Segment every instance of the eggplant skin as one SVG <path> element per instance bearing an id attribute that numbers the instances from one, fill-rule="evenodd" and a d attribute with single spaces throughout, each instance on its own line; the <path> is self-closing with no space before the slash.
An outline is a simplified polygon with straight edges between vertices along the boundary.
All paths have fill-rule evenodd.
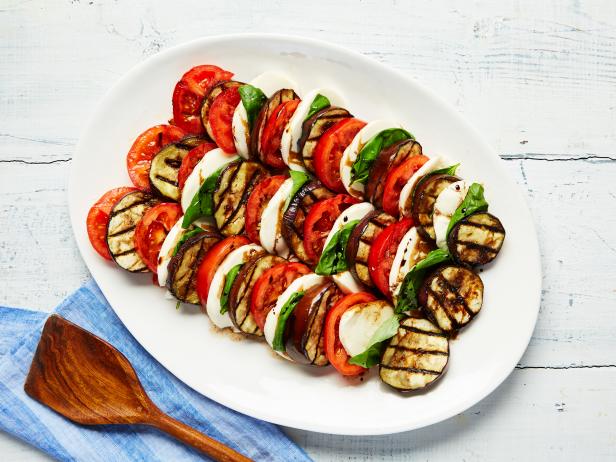
<path id="1" fill-rule="evenodd" d="M 435 232 L 433 226 L 433 214 L 435 201 L 438 196 L 447 186 L 461 179 L 453 175 L 441 174 L 426 176 L 428 177 L 421 178 L 412 193 L 411 215 L 420 233 L 431 240 L 435 240 Z"/>
<path id="2" fill-rule="evenodd" d="M 213 86 L 205 97 L 202 104 L 200 112 L 202 124 L 211 140 L 214 140 L 213 132 L 209 120 L 209 111 L 214 100 L 226 89 L 243 85 L 243 82 L 231 81 L 224 81 Z"/>
<path id="3" fill-rule="evenodd" d="M 401 321 L 397 333 L 389 342 L 382 355 L 379 367 L 379 376 L 384 383 L 401 392 L 410 392 L 423 389 L 432 385 L 445 373 L 449 357 L 449 340 L 446 334 L 442 331 L 429 320 L 418 316 L 409 316 Z"/>
<path id="4" fill-rule="evenodd" d="M 418 301 L 424 312 L 441 330 L 448 334 L 452 335 L 472 321 L 482 308 L 484 286 L 479 275 L 466 267 L 451 265 L 446 265 L 438 268 L 427 277 L 422 284 L 418 296 Z"/>
<path id="5" fill-rule="evenodd" d="M 232 286 L 229 296 L 229 313 L 231 320 L 237 329 L 246 334 L 253 335 L 259 337 L 263 336 L 263 332 L 258 327 L 250 311 L 250 302 L 253 288 L 258 278 L 266 271 L 275 265 L 287 261 L 278 256 L 267 254 L 264 252 L 255 255 L 247 262 L 243 266 L 239 272 Z"/>
<path id="6" fill-rule="evenodd" d="M 132 191 L 120 198 L 113 207 L 110 213 L 106 233 L 106 242 L 112 258 L 118 266 L 130 272 L 147 272 L 148 268 L 137 253 L 134 243 L 134 234 L 136 226 L 146 212 L 159 202 L 151 194 L 141 191 Z"/>
<path id="7" fill-rule="evenodd" d="M 491 214 L 486 212 L 477 212 L 461 220 L 451 229 L 447 242 L 449 250 L 455 261 L 461 264 L 469 266 L 474 266 L 483 265 L 489 263 L 495 259 L 503 245 L 506 234 L 504 227 L 498 218 Z"/>
<path id="8" fill-rule="evenodd" d="M 176 255 L 171 258 L 168 265 L 168 277 L 166 283 L 168 290 L 180 301 L 192 304 L 199 304 L 199 300 L 196 291 L 196 277 L 198 269 L 203 259 L 212 246 L 219 242 L 221 238 L 219 234 L 212 232 L 206 231 L 190 238 L 181 246 Z"/>

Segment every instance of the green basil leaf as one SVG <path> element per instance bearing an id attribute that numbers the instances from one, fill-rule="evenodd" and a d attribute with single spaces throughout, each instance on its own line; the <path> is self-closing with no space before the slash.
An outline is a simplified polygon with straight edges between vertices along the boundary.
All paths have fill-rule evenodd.
<path id="1" fill-rule="evenodd" d="M 455 175 L 457 169 L 460 165 L 460 163 L 453 165 L 430 172 L 426 177 L 440 174 Z"/>
<path id="2" fill-rule="evenodd" d="M 260 110 L 267 99 L 267 98 L 261 89 L 248 84 L 239 87 L 238 89 L 242 103 L 247 112 L 249 129 L 250 131 Z"/>
<path id="3" fill-rule="evenodd" d="M 217 181 L 222 171 L 227 166 L 225 165 L 209 176 L 205 180 L 198 192 L 192 200 L 184 215 L 182 223 L 182 227 L 186 229 L 197 219 L 203 216 L 212 216 L 214 212 L 213 195 Z"/>
<path id="4" fill-rule="evenodd" d="M 175 247 L 173 252 L 173 256 L 175 256 L 184 243 L 189 239 L 194 236 L 203 232 L 205 231 L 201 228 L 197 227 L 196 228 L 189 231 L 185 232 L 177 243 Z"/>
<path id="5" fill-rule="evenodd" d="M 451 257 L 449 253 L 441 249 L 437 249 L 432 251 L 422 260 L 418 263 L 406 274 L 401 286 L 395 309 L 396 313 L 401 313 L 408 310 L 417 308 L 418 304 L 417 299 L 417 294 L 421 284 L 428 269 L 434 266 L 449 260 Z"/>
<path id="6" fill-rule="evenodd" d="M 229 297 L 230 291 L 235 280 L 239 272 L 243 265 L 243 262 L 232 267 L 226 275 L 225 278 L 225 282 L 223 290 L 220 301 L 221 308 L 220 309 L 220 313 L 223 314 L 227 312 L 229 308 Z"/>
<path id="7" fill-rule="evenodd" d="M 451 230 L 459 221 L 476 212 L 481 211 L 486 211 L 488 208 L 488 204 L 484 196 L 484 190 L 483 186 L 477 183 L 473 183 L 469 188 L 464 199 L 455 211 L 451 218 L 447 229 L 446 236 L 448 236 Z"/>
<path id="8" fill-rule="evenodd" d="M 365 184 L 367 181 L 370 169 L 376 159 L 381 151 L 399 141 L 407 139 L 414 139 L 413 135 L 404 129 L 398 128 L 390 128 L 382 131 L 373 137 L 364 145 L 359 153 L 357 158 L 352 167 L 351 176 L 351 183 L 358 182 Z"/>
<path id="9" fill-rule="evenodd" d="M 319 275 L 330 275 L 337 274 L 346 270 L 350 267 L 346 257 L 346 248 L 351 233 L 355 227 L 359 222 L 359 220 L 354 220 L 349 222 L 334 234 L 332 238 L 324 249 L 322 253 L 317 266 L 314 272 Z"/>
<path id="10" fill-rule="evenodd" d="M 312 102 L 307 115 L 303 121 L 307 120 L 319 111 L 328 107 L 331 105 L 330 100 L 326 97 L 318 93 Z"/>
<path id="11" fill-rule="evenodd" d="M 306 292 L 300 291 L 291 295 L 291 296 L 282 307 L 279 315 L 272 344 L 273 350 L 283 352 L 287 349 L 284 344 L 284 332 L 287 321 L 293 312 L 299 302 Z"/>
<path id="12" fill-rule="evenodd" d="M 401 314 L 396 314 L 384 322 L 375 332 L 369 342 L 369 347 L 363 352 L 350 358 L 349 363 L 361 366 L 365 368 L 369 368 L 379 363 L 382 352 L 386 345 L 386 341 L 395 335 L 398 330 L 401 317 Z"/>
<path id="13" fill-rule="evenodd" d="M 311 180 L 311 176 L 305 172 L 294 170 L 289 170 L 290 176 L 293 181 L 293 185 L 290 193 L 286 200 L 284 207 L 284 212 L 287 209 L 292 199 L 304 184 Z"/>

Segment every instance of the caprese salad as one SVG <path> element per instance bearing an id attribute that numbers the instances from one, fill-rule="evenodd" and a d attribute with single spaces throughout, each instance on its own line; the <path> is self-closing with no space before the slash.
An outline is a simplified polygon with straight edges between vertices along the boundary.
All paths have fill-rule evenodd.
<path id="1" fill-rule="evenodd" d="M 358 376 L 377 364 L 382 381 L 401 391 L 419 390 L 433 383 L 444 373 L 449 357 L 449 340 L 478 314 L 482 306 L 484 286 L 475 269 L 494 260 L 504 243 L 505 231 L 499 219 L 489 212 L 482 185 L 459 177 L 458 165 L 443 157 L 426 155 L 412 134 L 395 121 L 381 120 L 366 122 L 350 114 L 340 93 L 323 87 L 303 93 L 294 80 L 278 72 L 267 72 L 246 83 L 234 80 L 232 73 L 213 65 L 199 65 L 184 74 L 173 91 L 173 118 L 169 124 L 157 125 L 139 135 L 127 153 L 127 171 L 134 186 L 111 189 L 93 205 L 87 217 L 87 231 L 93 247 L 103 257 L 130 272 L 153 272 L 157 283 L 180 302 L 199 305 L 215 326 L 264 339 L 269 347 L 289 361 L 316 366 L 331 365 L 344 376 Z"/>

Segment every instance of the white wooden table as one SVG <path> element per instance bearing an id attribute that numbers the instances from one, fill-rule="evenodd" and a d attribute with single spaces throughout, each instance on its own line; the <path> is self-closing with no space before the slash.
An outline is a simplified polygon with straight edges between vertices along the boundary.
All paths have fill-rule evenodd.
<path id="1" fill-rule="evenodd" d="M 616 460 L 616 2 L 579 0 L 492 2 L 465 2 L 343 1 L 195 1 L 150 3 L 144 0 L 94 1 L 80 0 L 0 0 L 0 273 L 0 304 L 49 310 L 89 277 L 75 245 L 69 226 L 66 187 L 72 154 L 84 122 L 107 89 L 132 66 L 161 49 L 204 35 L 241 32 L 282 32 L 320 38 L 352 48 L 411 75 L 436 90 L 486 135 L 526 193 L 537 224 L 542 252 L 544 277 L 541 313 L 531 344 L 515 372 L 490 397 L 457 417 L 420 431 L 384 437 L 339 437 L 289 430 L 289 434 L 317 460 L 548 460 Z M 0 434 L 0 461 L 43 460 L 45 456 L 8 436 Z"/>

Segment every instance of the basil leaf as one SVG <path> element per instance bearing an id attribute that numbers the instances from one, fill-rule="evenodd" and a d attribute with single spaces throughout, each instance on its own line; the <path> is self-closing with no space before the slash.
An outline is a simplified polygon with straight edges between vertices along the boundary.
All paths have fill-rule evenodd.
<path id="1" fill-rule="evenodd" d="M 278 319 L 272 344 L 273 350 L 282 352 L 286 351 L 284 343 L 284 332 L 287 321 L 297 305 L 306 292 L 301 291 L 293 294 L 282 307 Z"/>
<path id="2" fill-rule="evenodd" d="M 214 212 L 213 195 L 217 181 L 222 171 L 227 166 L 225 165 L 206 178 L 204 182 L 201 186 L 197 194 L 193 198 L 189 206 L 185 212 L 182 223 L 182 227 L 186 229 L 198 218 L 205 216 L 212 216 Z"/>
<path id="3" fill-rule="evenodd" d="M 400 314 L 396 314 L 384 322 L 375 332 L 369 342 L 369 346 L 364 352 L 354 356 L 349 359 L 349 363 L 361 366 L 365 368 L 369 368 L 379 363 L 382 352 L 386 345 L 386 341 L 392 337 L 397 333 L 401 316 Z"/>
<path id="4" fill-rule="evenodd" d="M 417 299 L 417 294 L 421 284 L 428 269 L 434 266 L 449 260 L 451 257 L 449 253 L 441 249 L 437 249 L 432 251 L 422 260 L 418 263 L 406 274 L 401 286 L 395 309 L 396 314 L 412 309 L 417 308 L 418 304 Z"/>
<path id="5" fill-rule="evenodd" d="M 308 182 L 312 178 L 307 173 L 300 171 L 294 170 L 290 170 L 290 176 L 293 181 L 293 185 L 290 193 L 286 200 L 284 207 L 284 212 L 287 209 L 292 199 L 303 185 Z"/>
<path id="6" fill-rule="evenodd" d="M 330 275 L 337 274 L 348 269 L 349 265 L 346 256 L 346 248 L 351 233 L 355 227 L 359 222 L 359 220 L 354 220 L 349 222 L 334 234 L 332 238 L 324 249 L 322 253 L 317 266 L 314 272 L 319 275 Z"/>
<path id="7" fill-rule="evenodd" d="M 242 103 L 247 112 L 249 130 L 251 130 L 255 120 L 262 106 L 266 102 L 267 98 L 261 89 L 248 84 L 239 87 L 238 89 Z"/>
<path id="8" fill-rule="evenodd" d="M 460 163 L 451 166 L 435 170 L 429 173 L 426 177 L 440 174 L 455 175 L 457 169 L 460 165 Z"/>
<path id="9" fill-rule="evenodd" d="M 401 128 L 390 128 L 382 131 L 373 137 L 364 145 L 359 153 L 357 158 L 352 167 L 351 176 L 351 183 L 358 182 L 366 184 L 369 172 L 372 165 L 381 151 L 399 141 L 407 139 L 414 139 L 413 135 Z"/>
<path id="10" fill-rule="evenodd" d="M 312 102 L 307 115 L 304 120 L 305 121 L 321 110 L 326 108 L 330 106 L 331 104 L 328 98 L 318 93 Z"/>
<path id="11" fill-rule="evenodd" d="M 185 232 L 177 243 L 175 247 L 173 252 L 173 256 L 175 256 L 184 243 L 189 239 L 194 236 L 203 232 L 205 231 L 201 228 L 197 227 L 196 228 L 189 231 Z"/>
<path id="12" fill-rule="evenodd" d="M 484 190 L 483 186 L 477 183 L 473 183 L 469 188 L 464 199 L 455 211 L 451 218 L 447 229 L 446 236 L 448 236 L 452 228 L 461 220 L 478 211 L 486 211 L 488 208 L 488 204 L 484 196 Z"/>
<path id="13" fill-rule="evenodd" d="M 223 290 L 220 301 L 221 308 L 220 309 L 220 313 L 223 314 L 227 312 L 229 308 L 229 297 L 230 291 L 235 280 L 239 272 L 243 265 L 243 262 L 232 267 L 226 275 L 225 278 L 225 282 Z"/>

